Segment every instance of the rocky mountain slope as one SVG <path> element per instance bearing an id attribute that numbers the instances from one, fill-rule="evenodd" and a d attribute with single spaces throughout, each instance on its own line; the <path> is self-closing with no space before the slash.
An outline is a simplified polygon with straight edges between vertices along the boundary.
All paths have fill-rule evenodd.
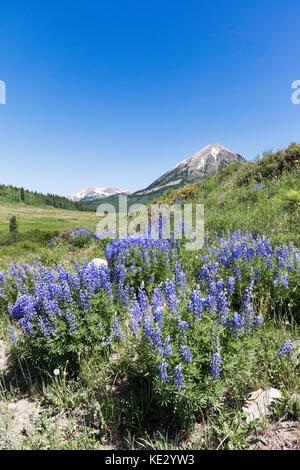
<path id="1" fill-rule="evenodd" d="M 239 162 L 246 163 L 246 160 L 241 156 L 224 147 L 220 143 L 209 145 L 179 163 L 174 167 L 155 181 L 145 189 L 141 191 L 136 191 L 135 195 L 145 194 L 163 189 L 195 182 L 206 176 L 216 173 L 230 164 L 237 161 Z"/>

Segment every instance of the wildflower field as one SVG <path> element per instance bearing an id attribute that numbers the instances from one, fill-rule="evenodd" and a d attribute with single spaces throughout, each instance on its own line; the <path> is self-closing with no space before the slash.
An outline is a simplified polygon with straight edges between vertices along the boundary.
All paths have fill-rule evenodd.
<path id="1" fill-rule="evenodd" d="M 242 230 L 245 216 L 236 205 L 232 227 L 240 220 L 242 229 L 232 230 L 228 220 L 226 231 L 218 229 L 233 208 L 232 200 L 223 206 L 224 215 L 216 214 L 216 230 L 213 230 L 213 213 L 208 214 L 209 225 L 203 247 L 196 251 L 185 250 L 185 241 L 156 239 L 146 236 L 113 240 L 95 235 L 94 226 L 69 229 L 49 237 L 43 249 L 37 252 L 36 261 L 23 262 L 27 255 L 22 252 L 21 262 L 7 258 L 0 273 L 0 333 L 6 349 L 7 363 L 1 372 L 0 391 L 2 404 L 30 397 L 38 411 L 30 431 L 17 443 L 9 439 L 9 432 L 0 426 L 0 441 L 2 448 L 49 449 L 139 448 L 162 449 L 245 449 L 264 439 L 258 438 L 257 430 L 267 427 L 266 419 L 248 421 L 243 408 L 249 394 L 256 390 L 272 388 L 279 389 L 283 397 L 273 408 L 267 420 L 279 420 L 284 416 L 296 420 L 300 417 L 299 392 L 300 251 L 297 224 L 289 225 L 285 242 L 278 232 L 251 230 L 255 221 L 251 220 L 249 230 Z M 233 192 L 232 186 L 228 190 L 234 196 L 253 201 L 249 214 L 259 210 L 262 201 L 253 198 L 268 190 L 268 204 L 274 204 L 271 194 L 276 198 L 292 180 L 300 182 L 297 172 L 281 176 L 272 186 L 266 179 L 263 186 L 258 178 Z M 299 208 L 297 201 L 290 204 L 285 201 L 278 206 L 287 220 L 293 210 L 295 222 Z M 100 266 L 90 261 L 95 258 L 106 259 Z M 207 196 L 209 209 L 213 195 Z M 182 197 L 170 192 L 166 197 Z M 200 185 L 198 191 L 208 191 Z M 213 180 L 205 183 L 212 186 Z"/>

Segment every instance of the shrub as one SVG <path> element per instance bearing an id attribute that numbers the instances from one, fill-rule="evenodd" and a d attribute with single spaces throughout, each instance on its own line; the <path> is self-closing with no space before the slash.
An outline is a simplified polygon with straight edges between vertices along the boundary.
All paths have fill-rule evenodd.
<path id="1" fill-rule="evenodd" d="M 178 256 L 179 245 L 174 241 L 146 238 L 142 238 L 116 240 L 108 243 L 105 249 L 105 255 L 109 265 L 114 281 L 122 286 L 126 283 L 137 293 L 138 289 L 143 285 L 148 293 L 151 293 L 156 286 L 165 281 L 166 278 L 173 275 L 173 269 Z"/>
<path id="2" fill-rule="evenodd" d="M 16 233 L 18 228 L 16 216 L 14 215 L 13 215 L 10 220 L 9 229 L 10 233 Z"/>
<path id="3" fill-rule="evenodd" d="M 11 264 L 10 276 L 2 280 L 2 293 L 8 303 L 8 310 L 10 318 L 17 327 L 17 334 L 13 333 L 16 338 L 14 352 L 19 359 L 25 359 L 34 366 L 43 370 L 52 370 L 56 368 L 66 367 L 73 372 L 79 369 L 80 358 L 92 349 L 101 352 L 112 342 L 115 337 L 122 339 L 122 332 L 113 305 L 113 294 L 107 267 L 97 268 L 93 265 L 82 264 L 81 268 L 75 263 L 75 273 L 72 275 L 58 266 L 56 271 L 49 270 L 37 262 L 33 270 L 27 265 L 22 267 Z"/>
<path id="4" fill-rule="evenodd" d="M 130 328 L 137 344 L 137 357 L 136 370 L 147 382 L 152 394 L 152 405 L 166 420 L 171 415 L 181 424 L 187 426 L 205 410 L 220 407 L 220 396 L 242 397 L 247 393 L 248 379 L 251 374 L 254 378 L 260 369 L 269 361 L 268 367 L 274 376 L 278 369 L 280 357 L 290 353 L 291 343 L 288 339 L 280 349 L 280 343 L 265 341 L 264 319 L 255 308 L 254 284 L 251 280 L 228 278 L 225 270 L 221 270 L 217 263 L 209 263 L 207 259 L 200 273 L 199 282 L 191 293 L 186 286 L 185 279 L 180 263 L 176 264 L 173 281 L 165 281 L 163 290 L 156 287 L 149 305 L 145 292 L 140 288 L 136 301 L 132 303 L 130 319 Z M 279 283 L 274 286 L 280 291 L 281 287 Z M 210 245 L 212 254 L 215 250 L 214 246 Z M 236 302 L 241 298 L 238 306 Z M 264 270 L 262 277 L 266 274 Z"/>
<path id="5" fill-rule="evenodd" d="M 298 208 L 300 205 L 300 190 L 291 190 L 286 193 L 286 195 L 287 205 L 288 209 L 294 210 Z"/>
<path id="6" fill-rule="evenodd" d="M 300 266 L 300 251 L 292 243 L 273 248 L 267 239 L 259 235 L 255 237 L 246 232 L 244 236 L 240 231 L 220 237 L 216 234 L 212 243 L 206 241 L 204 249 L 199 252 L 197 256 L 192 262 L 194 279 L 198 281 L 201 287 L 212 281 L 222 280 L 230 288 L 231 282 L 233 287 L 232 304 L 234 308 L 238 308 L 242 300 L 243 294 L 247 286 L 252 285 L 254 302 L 268 312 L 272 311 L 278 314 L 293 312 L 297 314 L 300 304 L 299 274 Z"/>
<path id="7" fill-rule="evenodd" d="M 92 243 L 94 237 L 92 233 L 85 229 L 81 229 L 74 231 L 71 235 L 71 239 L 73 242 L 74 246 L 82 248 L 83 247 L 91 243 Z"/>

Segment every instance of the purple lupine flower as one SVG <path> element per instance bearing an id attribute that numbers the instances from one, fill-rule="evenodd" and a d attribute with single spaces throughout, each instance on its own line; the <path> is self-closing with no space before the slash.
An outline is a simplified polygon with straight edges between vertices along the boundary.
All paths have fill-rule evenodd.
<path id="1" fill-rule="evenodd" d="M 225 291 L 222 291 L 218 292 L 216 300 L 217 302 L 217 308 L 216 313 L 218 320 L 219 321 L 223 324 L 225 324 L 227 320 L 228 316 L 227 309 L 227 302 L 226 293 Z"/>
<path id="2" fill-rule="evenodd" d="M 174 276 L 175 286 L 182 291 L 185 289 L 186 285 L 186 280 L 185 275 L 182 270 L 181 268 L 181 264 L 180 262 L 176 262 L 174 268 Z"/>
<path id="3" fill-rule="evenodd" d="M 168 382 L 167 367 L 167 363 L 166 361 L 162 361 L 159 367 L 159 373 L 160 379 L 162 384 L 164 384 Z"/>
<path id="4" fill-rule="evenodd" d="M 202 310 L 203 300 L 199 291 L 195 290 L 191 295 L 191 297 L 190 301 L 188 305 L 188 311 L 193 313 L 193 316 L 195 321 L 197 320 L 201 321 L 202 319 Z"/>
<path id="5" fill-rule="evenodd" d="M 166 358 L 170 358 L 172 353 L 172 349 L 170 345 L 170 337 L 167 337 L 164 342 L 163 345 L 163 354 Z"/>
<path id="6" fill-rule="evenodd" d="M 171 312 L 176 315 L 177 311 L 178 313 L 178 308 L 176 292 L 175 286 L 173 282 L 171 281 L 166 281 L 165 284 L 165 295 L 168 306 Z"/>
<path id="7" fill-rule="evenodd" d="M 76 335 L 77 329 L 77 319 L 75 315 L 70 312 L 67 312 L 65 315 L 70 331 L 72 336 Z"/>
<path id="8" fill-rule="evenodd" d="M 138 302 L 134 302 L 132 305 L 130 313 L 130 327 L 134 337 L 136 337 L 141 327 L 142 319 L 143 321 L 143 316 Z"/>
<path id="9" fill-rule="evenodd" d="M 162 328 L 163 324 L 163 316 L 161 308 L 157 309 L 152 312 L 154 320 L 155 323 L 159 325 L 160 328 Z"/>
<path id="10" fill-rule="evenodd" d="M 127 307 L 129 304 L 130 290 L 130 286 L 128 285 L 126 285 L 123 290 L 123 294 L 122 298 L 121 303 L 124 308 L 128 308 Z"/>
<path id="11" fill-rule="evenodd" d="M 162 352 L 161 337 L 160 333 L 160 329 L 158 325 L 157 324 L 153 327 L 155 328 L 151 328 L 151 335 L 152 346 L 154 351 L 157 352 L 157 351 Z"/>
<path id="12" fill-rule="evenodd" d="M 245 334 L 250 334 L 253 323 L 254 311 L 252 305 L 252 300 L 253 284 L 251 284 L 245 291 L 243 295 L 242 302 L 242 307 L 241 307 L 244 314 L 244 328 Z"/>
<path id="13" fill-rule="evenodd" d="M 6 282 L 6 277 L 4 273 L 2 272 L 0 272 L 0 286 L 4 286 Z"/>
<path id="14" fill-rule="evenodd" d="M 10 339 L 13 345 L 14 346 L 16 347 L 18 343 L 17 339 L 15 335 L 14 329 L 11 327 L 8 328 L 8 334 L 9 332 Z"/>
<path id="15" fill-rule="evenodd" d="M 124 342 L 125 338 L 125 335 L 121 328 L 118 320 L 116 314 L 114 315 L 113 328 L 112 326 L 113 335 L 117 337 L 121 342 Z"/>
<path id="16" fill-rule="evenodd" d="M 261 328 L 263 324 L 263 317 L 260 315 L 255 318 L 254 317 L 253 324 L 253 325 L 256 330 Z"/>
<path id="17" fill-rule="evenodd" d="M 182 369 L 180 365 L 179 365 L 174 368 L 173 378 L 174 380 L 174 384 L 177 390 L 177 391 L 184 387 L 182 373 Z"/>
<path id="18" fill-rule="evenodd" d="M 243 320 L 241 315 L 240 315 L 236 312 L 233 313 L 233 315 L 231 323 L 228 319 L 227 324 L 227 325 L 230 331 L 236 336 L 238 336 L 242 330 L 243 324 Z"/>
<path id="19" fill-rule="evenodd" d="M 289 286 L 288 281 L 288 274 L 281 274 L 283 275 L 278 275 L 278 276 L 273 282 L 275 286 L 280 285 L 284 287 L 286 289 L 288 289 Z"/>
<path id="20" fill-rule="evenodd" d="M 287 339 L 289 340 L 285 340 L 285 341 L 279 350 L 276 354 L 279 357 L 283 357 L 281 356 L 287 355 L 291 352 L 293 344 L 291 340 Z"/>
<path id="21" fill-rule="evenodd" d="M 39 329 L 44 336 L 47 340 L 51 340 L 51 337 L 56 335 L 57 333 L 57 331 L 48 319 L 44 316 L 37 318 L 37 321 Z"/>
<path id="22" fill-rule="evenodd" d="M 230 294 L 233 294 L 235 289 L 235 278 L 232 276 L 227 279 L 227 289 Z"/>
<path id="23" fill-rule="evenodd" d="M 182 358 L 185 362 L 190 363 L 192 362 L 192 357 L 189 349 L 187 345 L 182 345 L 180 346 Z"/>
<path id="24" fill-rule="evenodd" d="M 255 279 L 255 283 L 258 284 L 260 283 L 261 279 L 261 271 L 260 267 L 257 271 Z"/>
<path id="25" fill-rule="evenodd" d="M 34 330 L 33 325 L 30 320 L 29 315 L 25 314 L 19 321 L 18 319 L 18 324 L 25 336 L 33 336 L 34 334 Z"/>
<path id="26" fill-rule="evenodd" d="M 25 296 L 19 296 L 15 304 L 10 311 L 10 315 L 13 320 L 19 320 L 26 315 L 30 317 L 32 317 L 36 315 L 36 306 L 37 304 L 35 298 L 32 296 L 27 296 L 23 295 Z"/>
<path id="27" fill-rule="evenodd" d="M 147 312 L 149 311 L 147 299 L 145 291 L 143 289 L 139 289 L 137 297 L 138 298 L 138 302 L 142 311 Z"/>
<path id="28" fill-rule="evenodd" d="M 210 371 L 210 376 L 211 376 L 213 380 L 219 379 L 220 375 L 222 360 L 222 358 L 220 354 L 218 353 L 214 353 L 211 364 Z"/>
<path id="29" fill-rule="evenodd" d="M 162 294 L 161 289 L 159 288 L 155 288 L 153 292 L 151 303 L 152 312 L 153 311 L 159 309 L 159 308 L 164 306 L 165 304 Z"/>
<path id="30" fill-rule="evenodd" d="M 189 327 L 189 325 L 187 321 L 180 321 L 179 324 L 179 328 L 181 332 L 187 331 Z"/>

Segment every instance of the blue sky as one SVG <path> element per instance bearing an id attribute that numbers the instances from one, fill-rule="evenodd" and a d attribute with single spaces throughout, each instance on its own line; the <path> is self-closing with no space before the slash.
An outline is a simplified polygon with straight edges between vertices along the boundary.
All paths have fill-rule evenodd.
<path id="1" fill-rule="evenodd" d="M 39 191 L 68 195 L 90 186 L 115 186 L 133 191 L 145 187 L 177 163 L 206 145 L 219 142 L 250 160 L 266 149 L 278 149 L 300 139 L 300 105 L 291 104 L 292 82 L 300 79 L 299 40 L 300 0 L 179 1 L 173 0 L 130 1 L 18 1 L 1 3 L 0 28 L 0 79 L 5 81 L 7 89 L 7 104 L 0 106 L 0 183 L 16 185 Z"/>

